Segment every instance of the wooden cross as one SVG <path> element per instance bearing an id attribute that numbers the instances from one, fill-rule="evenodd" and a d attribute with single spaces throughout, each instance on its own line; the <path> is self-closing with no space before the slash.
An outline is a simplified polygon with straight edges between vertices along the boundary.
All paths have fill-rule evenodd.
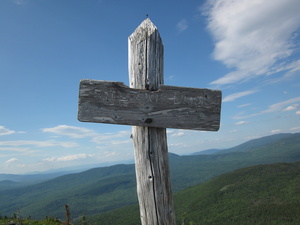
<path id="1" fill-rule="evenodd" d="M 129 76 L 130 88 L 119 82 L 115 82 L 88 80 L 80 80 L 78 119 L 83 122 L 93 122 L 115 124 L 132 125 L 132 135 L 135 153 L 135 163 L 137 182 L 137 189 L 142 225 L 161 225 L 176 224 L 172 196 L 170 174 L 169 170 L 166 128 L 190 129 L 195 130 L 218 131 L 220 122 L 221 100 L 221 91 L 215 90 L 169 86 L 163 85 L 163 44 L 158 31 L 154 24 L 147 17 L 128 39 L 129 51 Z"/>

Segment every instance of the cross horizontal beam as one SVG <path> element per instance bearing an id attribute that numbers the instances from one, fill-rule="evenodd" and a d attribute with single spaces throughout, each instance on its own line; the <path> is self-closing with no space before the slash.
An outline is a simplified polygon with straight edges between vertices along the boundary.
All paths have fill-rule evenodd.
<path id="1" fill-rule="evenodd" d="M 170 128 L 200 130 L 211 131 L 215 131 L 219 130 L 221 105 L 221 91 L 216 90 L 170 86 L 162 85 L 158 91 L 153 91 L 129 88 L 121 82 L 114 82 L 90 80 L 81 80 L 79 94 L 79 104 L 78 119 L 83 122 L 91 122 L 128 125 L 151 127 Z"/>

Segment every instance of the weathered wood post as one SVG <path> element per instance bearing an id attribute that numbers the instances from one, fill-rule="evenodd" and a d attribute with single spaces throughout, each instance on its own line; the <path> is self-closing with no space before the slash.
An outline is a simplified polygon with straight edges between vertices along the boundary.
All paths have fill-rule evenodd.
<path id="1" fill-rule="evenodd" d="M 220 123 L 221 99 L 221 91 L 216 90 L 169 86 L 163 85 L 163 45 L 158 30 L 147 17 L 128 39 L 129 47 L 129 76 L 130 88 L 119 82 L 87 80 L 81 80 L 79 92 L 78 119 L 83 122 L 91 122 L 115 124 L 132 125 L 132 136 L 134 144 L 138 195 L 142 225 L 168 225 L 175 224 L 175 216 L 172 197 L 166 134 L 166 128 L 190 129 L 195 130 L 218 131 Z"/>
<path id="2" fill-rule="evenodd" d="M 144 118 L 145 123 L 145 127 L 139 126 L 132 127 L 132 136 L 134 144 L 135 161 L 137 184 L 137 190 L 139 202 L 141 220 L 143 225 L 164 225 L 175 224 L 175 217 L 172 194 L 168 158 L 168 152 L 166 132 L 166 128 L 160 128 L 146 127 L 147 125 L 152 123 L 153 118 Z M 164 49 L 160 35 L 157 29 L 151 21 L 147 18 L 142 23 L 128 39 L 129 59 L 128 58 L 130 88 L 143 89 L 153 91 L 157 91 L 164 82 L 163 65 Z"/>

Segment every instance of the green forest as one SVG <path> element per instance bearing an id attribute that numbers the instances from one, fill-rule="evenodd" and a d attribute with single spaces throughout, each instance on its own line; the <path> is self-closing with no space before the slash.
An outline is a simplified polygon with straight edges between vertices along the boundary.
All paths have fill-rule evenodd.
<path id="1" fill-rule="evenodd" d="M 20 219 L 22 220 L 13 217 L 11 218 L 5 217 L 7 218 L 0 218 L 0 225 L 12 225 L 16 224 L 29 225 L 61 225 L 61 221 L 57 219 L 53 218 L 46 218 L 43 220 L 33 220 L 29 218 L 25 219 Z"/>
<path id="2" fill-rule="evenodd" d="M 300 134 L 280 134 L 253 140 L 231 149 L 217 151 L 212 154 L 204 155 L 180 156 L 173 154 L 169 154 L 175 209 L 177 224 L 219 224 L 223 225 L 230 224 L 300 224 Z M 116 165 L 109 167 L 97 168 L 79 173 L 69 174 L 31 185 L 26 184 L 17 187 L 5 186 L 5 182 L 0 183 L 0 225 L 27 224 L 91 224 L 140 224 L 139 211 L 137 201 L 134 165 Z M 67 215 L 65 205 L 69 206 L 69 219 Z"/>
<path id="3" fill-rule="evenodd" d="M 227 225 L 238 224 L 249 225 L 247 224 L 270 225 L 274 224 L 281 225 L 287 225 L 300 224 L 300 162 L 294 163 L 279 163 L 275 164 L 254 166 L 241 169 L 221 175 L 207 182 L 200 184 L 179 192 L 174 195 L 175 209 L 177 220 L 177 224 L 196 224 Z M 32 220 L 30 217 L 22 219 L 21 212 L 15 214 L 11 217 L 0 217 L 0 225 L 6 225 L 13 220 L 16 224 L 31 225 L 41 225 L 74 224 L 78 225 L 99 224 L 122 224 L 126 225 L 135 224 L 140 224 L 139 217 L 139 209 L 137 204 L 136 204 L 93 216 L 85 216 L 83 213 L 82 217 L 75 220 L 71 221 L 72 207 L 69 213 L 65 210 L 65 220 L 62 221 L 52 217 L 47 217 L 41 220 Z"/>
<path id="4" fill-rule="evenodd" d="M 175 209 L 177 224 L 190 224 L 231 225 L 251 225 L 255 224 L 262 225 L 296 225 L 300 224 L 300 162 L 295 163 L 284 163 L 254 166 L 241 169 L 219 176 L 203 184 L 195 186 L 179 192 L 174 195 Z M 116 224 L 140 224 L 139 217 L 138 204 L 87 218 L 88 224 L 105 224 L 109 225 Z M 80 225 L 80 220 L 75 222 Z"/>

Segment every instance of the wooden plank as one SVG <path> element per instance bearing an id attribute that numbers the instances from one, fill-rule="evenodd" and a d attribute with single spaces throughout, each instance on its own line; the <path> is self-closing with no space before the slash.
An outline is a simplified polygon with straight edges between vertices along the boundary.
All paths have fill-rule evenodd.
<path id="1" fill-rule="evenodd" d="M 137 184 L 137 191 L 139 203 L 141 221 L 142 225 L 175 225 L 176 223 L 172 196 L 172 192 L 168 158 L 168 152 L 166 130 L 165 128 L 159 128 L 136 126 L 132 126 L 132 137 L 134 145 L 135 161 Z M 153 91 L 158 90 L 163 83 L 163 45 L 158 30 L 149 19 L 145 19 L 142 23 L 128 39 L 129 57 L 129 80 L 131 88 L 152 90 Z"/>
<path id="2" fill-rule="evenodd" d="M 132 89 L 119 82 L 113 82 L 89 80 L 82 80 L 80 84 L 79 111 L 78 117 L 81 122 L 93 122 L 130 125 L 167 128 L 191 129 L 196 130 L 216 131 L 219 129 L 221 104 L 221 91 L 216 90 L 170 86 L 161 85 L 159 91 L 152 91 L 140 89 Z"/>

